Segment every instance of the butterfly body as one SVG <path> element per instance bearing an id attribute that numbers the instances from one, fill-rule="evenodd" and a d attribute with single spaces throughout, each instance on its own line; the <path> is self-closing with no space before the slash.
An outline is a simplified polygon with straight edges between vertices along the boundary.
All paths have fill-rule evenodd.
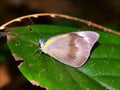
<path id="1" fill-rule="evenodd" d="M 99 34 L 95 32 L 91 31 L 81 31 L 77 32 L 73 32 L 65 34 L 58 35 L 48 39 L 46 42 L 44 40 L 40 39 L 39 42 L 41 46 L 40 49 L 41 51 L 47 54 L 61 62 L 65 64 L 69 65 L 73 67 L 79 67 L 83 65 L 87 60 L 90 54 L 90 52 L 93 46 L 98 39 L 99 38 Z"/>

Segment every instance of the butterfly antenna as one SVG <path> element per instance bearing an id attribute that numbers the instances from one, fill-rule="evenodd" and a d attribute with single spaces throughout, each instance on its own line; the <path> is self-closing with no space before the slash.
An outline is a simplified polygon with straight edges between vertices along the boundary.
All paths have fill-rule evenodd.
<path id="1" fill-rule="evenodd" d="M 32 25 L 36 25 L 35 24 L 31 18 L 32 17 L 27 18 L 29 19 Z M 37 27 L 33 26 L 35 30 L 38 30 Z M 39 33 L 40 36 L 39 37 L 41 38 L 41 33 Z"/>

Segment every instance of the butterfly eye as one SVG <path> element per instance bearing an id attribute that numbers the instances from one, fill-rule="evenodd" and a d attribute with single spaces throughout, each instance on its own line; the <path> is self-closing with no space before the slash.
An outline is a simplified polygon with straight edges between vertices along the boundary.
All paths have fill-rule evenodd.
<path id="1" fill-rule="evenodd" d="M 39 42 L 39 46 L 41 49 L 41 44 Z"/>
<path id="2" fill-rule="evenodd" d="M 46 42 L 46 39 L 44 39 L 40 38 L 39 40 L 39 44 L 40 48 L 42 48 Z"/>

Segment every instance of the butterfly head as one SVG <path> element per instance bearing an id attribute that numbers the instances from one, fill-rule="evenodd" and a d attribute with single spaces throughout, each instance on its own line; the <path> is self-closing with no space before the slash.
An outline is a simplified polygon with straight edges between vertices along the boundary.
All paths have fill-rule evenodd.
<path id="1" fill-rule="evenodd" d="M 42 52 L 43 50 L 43 48 L 47 40 L 42 38 L 40 38 L 39 41 L 39 48 Z"/>

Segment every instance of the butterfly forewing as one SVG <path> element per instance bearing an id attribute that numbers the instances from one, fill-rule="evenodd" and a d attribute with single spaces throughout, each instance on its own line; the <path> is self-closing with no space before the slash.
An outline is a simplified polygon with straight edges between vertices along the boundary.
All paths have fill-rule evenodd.
<path id="1" fill-rule="evenodd" d="M 79 67 L 85 63 L 88 58 L 90 54 L 90 51 L 92 47 L 97 40 L 99 36 L 97 33 L 90 31 L 82 31 L 80 32 L 75 32 L 59 35 L 55 36 L 57 37 L 51 38 L 50 39 L 50 40 L 56 38 L 54 41 L 55 42 L 50 43 L 46 48 L 46 54 L 47 54 L 53 57 L 61 62 L 71 66 L 74 67 Z"/>

